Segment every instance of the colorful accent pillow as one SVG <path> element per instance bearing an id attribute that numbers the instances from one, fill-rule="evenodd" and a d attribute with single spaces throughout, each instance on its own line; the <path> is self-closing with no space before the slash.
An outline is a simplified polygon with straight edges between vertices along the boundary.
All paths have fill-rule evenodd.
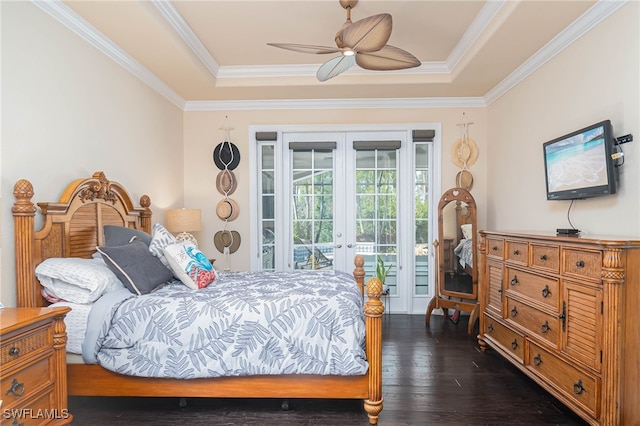
<path id="1" fill-rule="evenodd" d="M 152 227 L 152 239 L 149 245 L 149 251 L 160 260 L 165 267 L 171 268 L 164 254 L 163 249 L 169 245 L 174 244 L 178 242 L 176 238 L 162 225 L 156 222 Z"/>
<path id="2" fill-rule="evenodd" d="M 122 284 L 114 273 L 110 270 L 102 259 L 66 258 L 49 258 L 40 263 L 35 270 L 36 276 L 43 287 L 42 294 L 51 303 L 66 301 L 81 304 L 93 303 L 106 292 L 122 288 Z"/>
<path id="3" fill-rule="evenodd" d="M 109 247 L 98 247 L 98 251 L 102 254 L 104 261 L 122 282 L 127 289 L 138 295 L 148 294 L 164 283 L 170 281 L 173 277 L 171 270 L 164 266 L 157 257 L 151 254 L 148 247 L 141 241 L 135 240 L 129 244 L 123 246 Z"/>
<path id="4" fill-rule="evenodd" d="M 122 226 L 110 225 L 105 225 L 103 229 L 105 240 L 105 246 L 120 246 L 125 245 L 133 241 L 133 239 L 137 239 L 143 242 L 148 246 L 150 245 L 152 239 L 151 235 L 143 231 Z"/>
<path id="5" fill-rule="evenodd" d="M 171 244 L 164 248 L 165 257 L 168 261 L 175 276 L 177 277 L 188 287 L 195 290 L 207 287 L 216 277 L 216 272 L 211 263 L 203 253 L 191 242 L 183 242 L 181 243 Z"/>

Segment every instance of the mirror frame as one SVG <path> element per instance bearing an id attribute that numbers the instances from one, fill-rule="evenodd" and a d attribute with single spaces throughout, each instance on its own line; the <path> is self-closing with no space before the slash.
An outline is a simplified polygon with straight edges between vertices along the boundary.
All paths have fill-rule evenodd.
<path id="1" fill-rule="evenodd" d="M 438 243 L 437 247 L 438 261 L 438 292 L 442 296 L 456 297 L 469 300 L 477 300 L 478 296 L 478 279 L 477 224 L 477 209 L 475 201 L 472 195 L 466 190 L 462 188 L 456 187 L 448 190 L 441 196 L 438 206 Z M 461 207 L 459 203 L 466 203 L 466 207 L 467 211 L 465 215 L 468 219 L 465 223 L 470 223 L 472 226 L 473 243 L 472 244 L 472 293 L 466 293 L 454 291 L 449 291 L 445 289 L 444 245 L 442 243 L 444 236 L 444 226 L 443 209 L 451 203 L 457 203 L 456 208 Z M 459 216 L 457 209 L 456 211 L 456 222 Z M 457 222 L 455 227 L 459 228 L 461 224 Z M 461 233 L 461 229 L 456 229 L 457 234 Z"/>

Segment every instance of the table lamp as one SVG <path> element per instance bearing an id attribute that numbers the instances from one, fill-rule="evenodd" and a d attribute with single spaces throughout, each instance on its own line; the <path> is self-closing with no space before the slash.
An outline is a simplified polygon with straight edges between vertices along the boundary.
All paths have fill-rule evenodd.
<path id="1" fill-rule="evenodd" d="M 176 238 L 178 241 L 182 242 L 186 241 L 191 242 L 197 246 L 197 241 L 191 232 L 196 232 L 202 230 L 201 221 L 201 209 L 183 209 L 167 210 L 166 213 L 166 229 L 173 233 L 177 233 Z"/>

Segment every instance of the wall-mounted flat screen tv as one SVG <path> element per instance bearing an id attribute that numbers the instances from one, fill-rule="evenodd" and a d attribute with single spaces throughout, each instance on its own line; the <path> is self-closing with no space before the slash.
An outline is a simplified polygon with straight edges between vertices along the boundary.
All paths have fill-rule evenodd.
<path id="1" fill-rule="evenodd" d="M 588 198 L 617 193 L 618 171 L 613 156 L 615 140 L 612 133 L 612 126 L 610 120 L 606 120 L 552 140 L 543 144 L 547 200 L 567 200 Z"/>

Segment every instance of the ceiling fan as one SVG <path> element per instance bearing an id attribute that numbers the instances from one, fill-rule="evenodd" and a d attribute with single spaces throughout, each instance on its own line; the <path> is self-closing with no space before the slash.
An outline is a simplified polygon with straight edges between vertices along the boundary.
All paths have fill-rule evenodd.
<path id="1" fill-rule="evenodd" d="M 340 55 L 324 63 L 318 70 L 316 74 L 319 81 L 326 81 L 344 72 L 356 64 L 365 69 L 382 71 L 406 69 L 420 66 L 421 62 L 413 55 L 399 48 L 386 44 L 390 37 L 392 29 L 392 16 L 386 13 L 375 15 L 359 20 L 354 23 L 351 20 L 351 11 L 357 4 L 359 0 L 339 0 L 340 4 L 347 12 L 347 20 L 338 31 L 335 37 L 336 47 L 283 43 L 266 43 L 271 46 L 304 53 L 323 54 L 340 53 Z"/>

